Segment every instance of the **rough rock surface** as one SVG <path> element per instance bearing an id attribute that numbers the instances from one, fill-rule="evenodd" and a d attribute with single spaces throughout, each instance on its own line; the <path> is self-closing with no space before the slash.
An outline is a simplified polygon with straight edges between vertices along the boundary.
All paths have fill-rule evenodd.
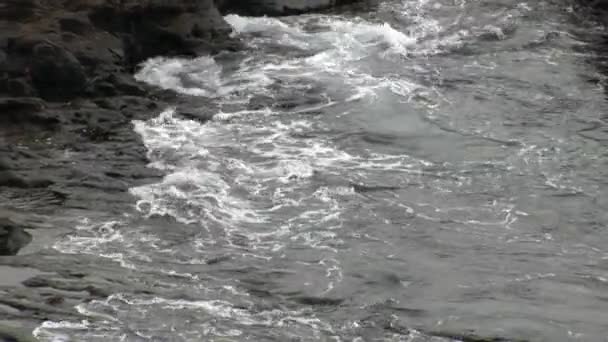
<path id="1" fill-rule="evenodd" d="M 31 235 L 22 228 L 13 222 L 5 218 L 0 218 L 0 256 L 5 256 L 16 255 L 21 248 L 30 243 L 31 239 L 32 239 Z"/>
<path id="2" fill-rule="evenodd" d="M 230 47 L 232 42 L 228 39 L 230 29 L 224 21 L 211 0 L 191 0 L 173 1 L 151 0 L 144 1 L 52 0 L 2 0 L 0 7 L 0 94 L 7 96 L 38 96 L 46 100 L 60 102 L 83 96 L 95 96 L 97 87 L 118 86 L 107 77 L 123 72 L 130 72 L 136 64 L 152 56 L 161 55 L 191 55 L 213 52 Z"/>
<path id="3" fill-rule="evenodd" d="M 325 9 L 355 2 L 355 0 L 251 0 L 247 1 L 231 0 L 216 0 L 217 5 L 222 12 L 253 16 L 266 15 L 275 16 L 299 14 L 312 11 Z"/>
<path id="4" fill-rule="evenodd" d="M 94 209 L 100 212 L 119 212 L 133 202 L 126 190 L 133 185 L 148 182 L 160 175 L 146 167 L 145 149 L 130 125 L 133 119 L 146 119 L 157 114 L 169 103 L 179 105 L 182 100 L 174 94 L 158 92 L 135 81 L 132 75 L 138 63 L 152 56 L 212 54 L 222 50 L 239 48 L 239 43 L 229 37 L 230 29 L 211 0 L 0 0 L 0 265 L 37 269 L 51 274 L 25 281 L 24 287 L 0 287 L 0 341 L 25 341 L 30 331 L 44 320 L 77 317 L 74 307 L 79 302 L 106 295 L 112 284 L 102 289 L 91 285 L 85 274 L 96 261 L 61 256 L 49 249 L 54 237 L 75 228 L 52 220 L 69 212 Z"/>
<path id="5" fill-rule="evenodd" d="M 134 80 L 131 73 L 139 62 L 156 55 L 187 55 L 206 54 L 237 47 L 238 43 L 229 37 L 230 30 L 211 0 L 164 1 L 160 0 L 135 1 L 79 0 L 0 0 L 0 187 L 16 189 L 53 188 L 50 192 L 62 193 L 66 199 L 72 198 L 69 188 L 94 183 L 101 187 L 105 184 L 117 184 L 116 178 L 103 173 L 100 167 L 83 170 L 89 163 L 133 163 L 140 166 L 145 159 L 141 145 L 129 125 L 131 119 L 147 117 L 171 97 L 160 98 L 150 89 Z M 151 172 L 137 172 L 137 177 L 144 177 Z M 107 165 L 109 169 L 117 169 L 117 165 Z M 124 189 L 129 180 L 122 186 L 113 187 Z"/>

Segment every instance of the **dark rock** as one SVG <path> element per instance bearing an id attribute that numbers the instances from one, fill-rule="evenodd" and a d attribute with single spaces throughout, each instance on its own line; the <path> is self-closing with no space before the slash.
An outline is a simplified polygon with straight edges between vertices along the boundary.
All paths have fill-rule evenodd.
<path id="1" fill-rule="evenodd" d="M 357 193 L 368 193 L 372 192 L 391 191 L 395 191 L 400 189 L 400 187 L 396 186 L 387 186 L 379 185 L 373 186 L 361 184 L 352 183 L 350 184 Z"/>
<path id="2" fill-rule="evenodd" d="M 7 81 L 6 90 L 9 96 L 16 97 L 31 97 L 36 95 L 36 93 L 32 86 L 25 79 L 21 78 L 14 78 L 16 79 L 11 79 Z"/>
<path id="3" fill-rule="evenodd" d="M 136 96 L 144 95 L 145 91 L 144 87 L 135 80 L 131 75 L 119 74 L 110 74 L 106 79 L 107 82 L 113 86 L 116 90 L 117 94 Z"/>
<path id="4" fill-rule="evenodd" d="M 11 221 L 7 219 L 0 218 L 0 255 L 5 256 L 16 255 L 20 249 L 24 247 L 30 243 L 33 237 L 23 229 Z"/>
<path id="5" fill-rule="evenodd" d="M 0 324 L 0 342 L 36 342 L 37 340 L 30 334 L 15 328 L 7 327 Z"/>
<path id="6" fill-rule="evenodd" d="M 16 113 L 27 113 L 38 112 L 45 108 L 45 105 L 43 101 L 37 98 L 21 97 L 14 98 L 0 98 L 0 111 L 2 112 L 2 116 L 0 119 L 8 116 L 12 116 Z"/>
<path id="7" fill-rule="evenodd" d="M 3 0 L 0 4 L 0 20 L 13 20 L 18 21 L 33 16 L 36 10 L 39 6 L 39 0 Z"/>
<path id="8" fill-rule="evenodd" d="M 3 51 L 0 50 L 0 73 L 7 69 L 8 58 L 7 54 Z"/>
<path id="9" fill-rule="evenodd" d="M 92 23 L 99 28 L 121 34 L 125 61 L 128 65 L 133 66 L 150 57 L 160 55 L 194 55 L 200 53 L 217 51 L 234 43 L 229 36 L 231 29 L 224 21 L 211 0 L 205 1 L 184 0 L 171 2 L 167 1 L 153 0 L 142 1 L 126 0 L 121 7 L 108 5 L 95 8 L 90 12 L 89 17 Z"/>
<path id="10" fill-rule="evenodd" d="M 230 0 L 216 0 L 217 5 L 222 13 L 234 13 L 243 15 L 256 16 L 266 15 L 275 16 L 300 14 L 312 11 L 325 9 L 355 2 L 357 0 L 252 0 L 248 1 Z"/>
<path id="11" fill-rule="evenodd" d="M 51 113 L 44 111 L 46 107 L 45 103 L 40 98 L 20 97 L 15 98 L 0 98 L 0 123 L 9 124 L 25 124 L 49 127 L 50 128 L 59 123 L 59 119 Z"/>
<path id="12" fill-rule="evenodd" d="M 608 11 L 608 1 L 604 0 L 580 0 L 580 2 L 584 5 L 591 7 L 597 10 L 604 11 Z"/>
<path id="13" fill-rule="evenodd" d="M 345 299 L 335 298 L 325 298 L 321 297 L 303 296 L 304 297 L 299 297 L 295 298 L 296 301 L 301 304 L 313 306 L 337 306 L 343 303 Z"/>
<path id="14" fill-rule="evenodd" d="M 39 96 L 48 101 L 70 101 L 76 98 L 90 96 L 141 95 L 145 92 L 130 76 L 135 65 L 148 58 L 160 55 L 193 55 L 217 52 L 225 48 L 235 48 L 240 44 L 230 37 L 231 28 L 223 19 L 211 0 L 179 0 L 175 1 L 153 0 L 126 0 L 118 2 L 110 2 L 94 0 L 74 0 L 63 2 L 23 0 L 3 0 L 0 4 L 0 58 L 0 96 L 4 93 L 10 96 Z"/>
<path id="15" fill-rule="evenodd" d="M 92 25 L 89 20 L 88 17 L 71 14 L 66 15 L 66 16 L 59 18 L 58 22 L 61 30 L 67 32 L 77 35 L 83 35 L 93 30 Z"/>
<path id="16" fill-rule="evenodd" d="M 0 171 L 0 186 L 11 187 L 23 188 L 27 187 L 27 182 L 21 178 L 18 177 L 11 172 L 6 170 L 2 171 Z"/>
<path id="17" fill-rule="evenodd" d="M 261 110 L 261 109 L 270 107 L 274 105 L 275 101 L 273 97 L 264 95 L 253 96 L 249 101 L 247 109 L 252 110 Z"/>
<path id="18" fill-rule="evenodd" d="M 30 70 L 33 85 L 38 91 L 42 98 L 49 100 L 67 100 L 81 95 L 87 84 L 87 78 L 83 67 L 72 53 L 58 46 L 45 42 L 34 45 Z"/>
<path id="19" fill-rule="evenodd" d="M 62 32 L 61 35 L 61 39 L 63 42 L 70 43 L 76 41 L 78 38 L 78 36 L 72 33 L 68 32 Z M 80 62 L 80 59 L 79 60 Z"/>
<path id="20" fill-rule="evenodd" d="M 0 186 L 6 187 L 26 189 L 45 188 L 50 186 L 54 184 L 54 182 L 48 179 L 36 178 L 29 179 L 24 177 L 19 176 L 10 171 L 6 170 L 0 170 Z"/>
<path id="21" fill-rule="evenodd" d="M 55 306 L 59 305 L 65 302 L 65 298 L 58 296 L 54 295 L 56 296 L 52 296 L 46 299 L 46 304 L 50 305 Z"/>
<path id="22" fill-rule="evenodd" d="M 115 86 L 109 82 L 103 81 L 99 81 L 94 83 L 90 92 L 95 95 L 93 96 L 100 97 L 108 97 L 115 96 L 119 95 L 119 93 Z"/>
<path id="23" fill-rule="evenodd" d="M 461 333 L 442 331 L 436 332 L 430 332 L 430 335 L 443 338 L 447 338 L 451 340 L 456 340 L 464 342 L 527 342 L 527 340 L 519 339 L 514 339 L 495 336 L 485 336 L 477 335 L 473 332 L 465 333 Z"/>

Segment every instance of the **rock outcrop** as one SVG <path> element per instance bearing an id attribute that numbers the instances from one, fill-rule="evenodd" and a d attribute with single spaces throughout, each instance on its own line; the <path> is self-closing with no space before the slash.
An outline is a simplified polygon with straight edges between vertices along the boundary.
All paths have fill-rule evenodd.
<path id="1" fill-rule="evenodd" d="M 300 14 L 312 11 L 328 9 L 329 8 L 355 2 L 355 0 L 251 0 L 247 1 L 231 0 L 216 0 L 217 5 L 222 13 L 233 13 L 243 15 L 254 16 L 267 15 L 271 16 L 292 15 Z"/>
<path id="2" fill-rule="evenodd" d="M 192 55 L 214 52 L 230 47 L 234 42 L 229 39 L 230 30 L 211 0 L 183 0 L 179 1 L 153 0 L 140 1 L 132 0 L 115 1 L 95 0 L 1 0 L 0 9 L 0 96 L 37 96 L 49 101 L 67 101 L 75 98 L 96 96 L 99 89 L 106 90 L 111 87 L 121 87 L 125 83 L 111 79 L 111 75 L 130 72 L 137 63 L 155 55 Z"/>
<path id="3" fill-rule="evenodd" d="M 128 187 L 158 175 L 146 167 L 145 149 L 129 123 L 134 119 L 147 119 L 175 99 L 175 95 L 155 91 L 135 81 L 132 73 L 138 64 L 148 58 L 159 55 L 193 56 L 237 48 L 240 43 L 230 37 L 231 29 L 223 19 L 212 0 L 0 0 L 0 208 L 37 211 L 51 209 L 59 204 L 74 207 L 86 207 L 88 202 L 111 197 L 107 203 L 116 203 L 118 198 L 127 201 L 126 191 Z M 18 250 L 14 241 L 25 241 L 18 228 L 2 228 L 0 235 L 0 253 L 11 253 Z"/>
<path id="4" fill-rule="evenodd" d="M 16 255 L 19 251 L 23 247 L 30 243 L 32 238 L 30 234 L 13 222 L 7 219 L 0 218 L 0 256 L 9 256 Z"/>

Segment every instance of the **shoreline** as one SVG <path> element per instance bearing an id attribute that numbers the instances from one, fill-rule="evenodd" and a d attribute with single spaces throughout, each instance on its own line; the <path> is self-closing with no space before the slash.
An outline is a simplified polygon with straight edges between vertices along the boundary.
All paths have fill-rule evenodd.
<path id="1" fill-rule="evenodd" d="M 96 273 L 97 268 L 104 269 L 104 262 L 87 255 L 62 256 L 47 250 L 55 238 L 73 230 L 64 216 L 92 211 L 119 216 L 135 204 L 128 188 L 154 182 L 163 176 L 161 172 L 147 167 L 146 149 L 131 125 L 133 120 L 146 120 L 156 116 L 168 106 L 176 107 L 179 114 L 203 122 L 210 117 L 196 113 L 197 107 L 216 111 L 205 99 L 188 97 L 148 86 L 135 80 L 133 72 L 142 61 L 155 56 L 180 56 L 189 57 L 243 49 L 241 42 L 230 37 L 230 30 L 212 1 L 195 1 L 198 7 L 188 7 L 194 1 L 175 1 L 167 4 L 161 1 L 147 1 L 151 7 L 129 6 L 134 1 L 123 1 L 121 5 L 108 5 L 101 1 L 74 0 L 64 9 L 51 6 L 52 1 L 6 1 L 20 10 L 11 12 L 0 6 L 0 108 L 0 198 L 4 203 L 0 208 L 0 278 L 18 273 L 18 278 L 0 282 L 0 340 L 31 341 L 27 335 L 41 322 L 68 318 L 77 320 L 83 317 L 73 308 L 81 302 L 108 297 L 113 289 L 111 281 L 120 281 L 119 276 Z M 424 334 L 470 341 L 497 341 L 506 339 L 430 331 Z M 89 280 L 103 278 L 108 287 L 94 287 Z M 602 10 L 596 15 L 608 24 L 608 12 Z"/>
<path id="2" fill-rule="evenodd" d="M 148 86 L 135 80 L 134 73 L 140 63 L 155 56 L 193 57 L 243 49 L 241 42 L 231 36 L 232 30 L 222 17 L 229 11 L 245 13 L 250 3 L 221 1 L 223 13 L 217 8 L 218 0 L 138 1 L 67 0 L 60 3 L 52 0 L 5 0 L 0 6 L 0 169 L 0 275 L 4 278 L 19 274 L 19 279 L 8 279 L 0 284 L 0 340 L 30 341 L 33 329 L 45 320 L 80 317 L 74 308 L 78 303 L 108 296 L 111 289 L 95 288 L 87 283 L 87 277 L 93 277 L 86 265 L 99 262 L 90 256 L 57 263 L 58 256 L 48 250 L 55 239 L 73 229 L 61 216 L 88 210 L 119 215 L 134 204 L 128 188 L 157 181 L 163 174 L 147 166 L 146 150 L 140 137 L 133 129 L 131 121 L 150 119 L 171 105 L 188 116 L 197 107 L 205 107 L 208 102 Z M 276 9 L 276 1 L 256 2 L 257 14 L 286 15 L 290 8 Z M 336 1 L 322 0 L 311 6 L 299 7 L 300 12 L 331 7 Z M 204 121 L 208 116 L 194 118 Z"/>

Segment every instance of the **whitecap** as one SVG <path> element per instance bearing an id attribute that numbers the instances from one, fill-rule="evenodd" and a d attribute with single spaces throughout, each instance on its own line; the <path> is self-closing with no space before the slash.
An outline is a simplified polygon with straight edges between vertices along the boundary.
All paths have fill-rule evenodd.
<path id="1" fill-rule="evenodd" d="M 157 86 L 163 89 L 174 90 L 186 94 L 196 96 L 212 96 L 221 85 L 220 74 L 222 69 L 211 57 L 205 56 L 193 59 L 171 58 L 159 57 L 150 59 L 142 64 L 141 69 L 135 75 L 136 80 Z"/>

